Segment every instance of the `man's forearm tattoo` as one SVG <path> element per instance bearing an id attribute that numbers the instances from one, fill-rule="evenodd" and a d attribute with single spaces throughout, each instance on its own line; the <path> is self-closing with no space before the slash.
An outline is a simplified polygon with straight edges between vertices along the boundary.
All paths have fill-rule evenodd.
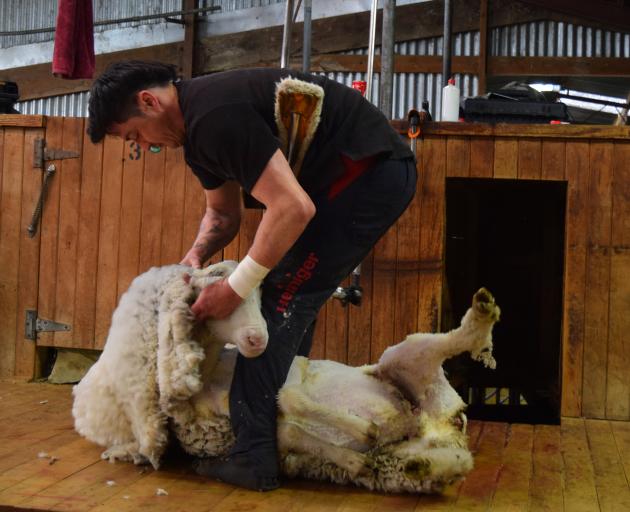
<path id="1" fill-rule="evenodd" d="M 203 241 L 201 242 L 195 242 L 192 248 L 206 250 L 209 248 L 209 244 L 207 241 Z"/>
<path id="2" fill-rule="evenodd" d="M 227 241 L 228 243 L 230 238 L 223 219 L 209 219 L 205 217 L 202 220 L 197 237 L 192 247 L 199 250 L 201 250 L 205 260 L 214 254 L 214 253 L 223 248 Z"/>

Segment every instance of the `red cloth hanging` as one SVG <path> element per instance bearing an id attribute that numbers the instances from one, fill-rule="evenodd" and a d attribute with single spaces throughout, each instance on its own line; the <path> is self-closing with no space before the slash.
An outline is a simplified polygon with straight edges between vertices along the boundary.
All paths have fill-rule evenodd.
<path id="1" fill-rule="evenodd" d="M 55 34 L 52 73 L 56 76 L 68 79 L 92 78 L 94 72 L 95 64 L 93 30 L 93 21 L 92 0 L 58 0 L 58 13 Z"/>

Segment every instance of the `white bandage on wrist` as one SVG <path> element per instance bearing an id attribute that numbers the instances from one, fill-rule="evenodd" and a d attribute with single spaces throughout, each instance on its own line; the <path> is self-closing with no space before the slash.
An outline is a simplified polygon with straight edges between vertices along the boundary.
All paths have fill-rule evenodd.
<path id="1" fill-rule="evenodd" d="M 262 281 L 271 270 L 259 264 L 247 254 L 244 259 L 238 264 L 236 268 L 228 278 L 228 283 L 237 294 L 243 299 L 247 298 L 250 294 Z"/>

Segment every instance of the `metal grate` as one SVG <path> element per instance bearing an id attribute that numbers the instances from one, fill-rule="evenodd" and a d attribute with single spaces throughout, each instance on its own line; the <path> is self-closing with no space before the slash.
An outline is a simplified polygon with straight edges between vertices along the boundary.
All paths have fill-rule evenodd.
<path id="1" fill-rule="evenodd" d="M 464 392 L 465 401 L 468 405 L 479 406 L 477 405 L 492 406 L 528 406 L 527 400 L 519 390 L 507 388 L 485 387 L 476 388 L 470 387 Z"/>

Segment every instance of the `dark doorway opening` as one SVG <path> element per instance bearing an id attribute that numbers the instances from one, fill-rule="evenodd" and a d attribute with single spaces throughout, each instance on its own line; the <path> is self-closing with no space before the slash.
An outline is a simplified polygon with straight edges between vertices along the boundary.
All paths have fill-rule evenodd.
<path id="1" fill-rule="evenodd" d="M 482 286 L 491 291 L 502 311 L 500 322 L 496 324 L 493 334 L 496 370 L 487 369 L 464 354 L 450 360 L 445 365 L 449 379 L 468 405 L 468 418 L 515 422 L 558 424 L 560 420 L 562 310 L 566 182 L 451 178 L 446 182 L 446 276 L 444 289 L 442 325 L 444 331 L 456 327 L 470 305 L 472 294 Z"/>

